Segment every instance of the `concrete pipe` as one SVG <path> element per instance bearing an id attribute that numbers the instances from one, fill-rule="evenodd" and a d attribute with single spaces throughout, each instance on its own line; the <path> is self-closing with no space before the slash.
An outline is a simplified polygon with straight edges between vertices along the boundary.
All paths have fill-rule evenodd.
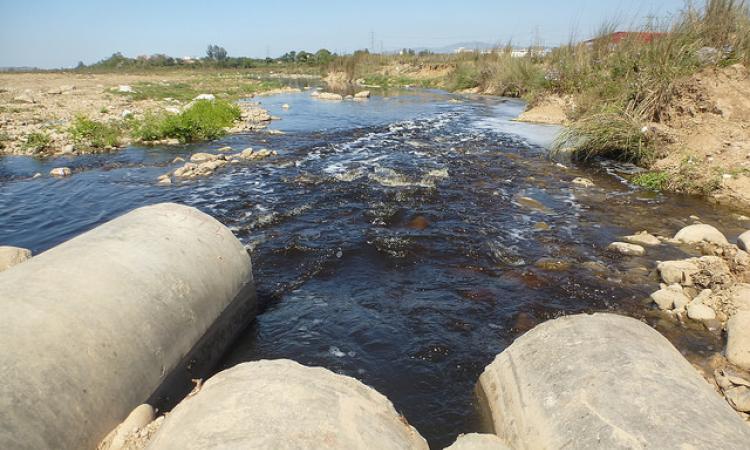
<path id="1" fill-rule="evenodd" d="M 750 428 L 662 335 L 638 320 L 609 314 L 594 314 L 565 317 L 544 323 L 519 338 L 492 362 L 479 378 L 478 393 L 488 410 L 495 433 L 515 449 L 625 449 L 649 448 L 656 449 L 700 449 L 704 448 L 747 449 L 750 442 Z"/>
<path id="2" fill-rule="evenodd" d="M 91 449 L 139 404 L 156 399 L 170 386 L 204 376 L 226 346 L 254 315 L 256 302 L 250 259 L 243 246 L 223 224 L 193 208 L 172 204 L 162 204 L 137 209 L 9 269 L 0 274 L 0 438 L 1 449 Z"/>
<path id="3" fill-rule="evenodd" d="M 401 418 L 387 398 L 353 378 L 335 374 L 323 368 L 306 367 L 290 360 L 275 360 L 244 363 L 219 373 L 207 381 L 198 393 L 185 399 L 168 415 L 147 447 L 153 450 L 183 450 L 217 448 L 268 450 L 286 449 L 395 450 L 416 450 L 428 448 L 425 440 Z"/>

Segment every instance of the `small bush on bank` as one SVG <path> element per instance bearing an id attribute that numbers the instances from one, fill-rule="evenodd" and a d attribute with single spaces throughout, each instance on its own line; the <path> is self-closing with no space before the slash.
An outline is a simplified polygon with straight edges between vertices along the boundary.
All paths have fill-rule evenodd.
<path id="1" fill-rule="evenodd" d="M 670 179 L 668 172 L 659 171 L 654 172 L 648 172 L 638 175 L 632 179 L 632 182 L 637 185 L 649 190 L 658 192 L 664 190 L 668 186 Z"/>
<path id="2" fill-rule="evenodd" d="M 35 153 L 41 152 L 49 147 L 51 143 L 51 139 L 46 133 L 40 132 L 31 132 L 27 137 L 26 141 L 23 145 L 24 149 L 33 151 Z M 0 147 L 2 144 L 0 141 Z"/>
<path id="3" fill-rule="evenodd" d="M 77 116 L 69 129 L 69 131 L 75 143 L 81 145 L 93 148 L 97 148 L 116 147 L 120 144 L 123 132 L 121 124 L 99 122 L 88 118 L 84 116 Z"/>
<path id="4" fill-rule="evenodd" d="M 131 124 L 131 133 L 134 138 L 144 141 L 153 141 L 170 138 L 175 138 L 184 143 L 218 138 L 225 134 L 225 129 L 241 118 L 241 112 L 238 106 L 228 102 L 219 100 L 201 100 L 196 102 L 189 108 L 178 114 L 146 114 L 142 120 L 134 120 Z"/>

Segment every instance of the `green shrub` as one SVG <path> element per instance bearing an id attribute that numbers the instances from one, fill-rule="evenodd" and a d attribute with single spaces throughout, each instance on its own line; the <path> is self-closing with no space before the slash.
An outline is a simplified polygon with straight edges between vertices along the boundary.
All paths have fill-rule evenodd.
<path id="1" fill-rule="evenodd" d="M 31 132 L 27 137 L 26 141 L 23 145 L 23 149 L 34 151 L 32 152 L 36 153 L 40 152 L 48 148 L 51 142 L 50 137 L 46 133 L 40 132 Z"/>
<path id="2" fill-rule="evenodd" d="M 640 174 L 633 178 L 632 182 L 637 185 L 652 191 L 661 191 L 668 187 L 670 180 L 670 176 L 667 172 L 659 171 L 649 172 Z"/>
<path id="3" fill-rule="evenodd" d="M 222 136 L 226 133 L 225 129 L 241 118 L 241 110 L 237 105 L 221 100 L 201 100 L 196 102 L 189 108 L 178 114 L 148 114 L 140 121 L 135 120 L 131 122 L 131 133 L 134 137 L 143 141 L 153 141 L 168 138 L 176 138 L 183 142 L 215 139 Z"/>
<path id="4" fill-rule="evenodd" d="M 113 123 L 109 124 L 92 120 L 84 116 L 77 116 L 69 129 L 69 131 L 75 143 L 93 148 L 115 147 L 119 145 L 122 135 L 123 130 L 120 124 Z"/>
<path id="5" fill-rule="evenodd" d="M 168 115 L 167 113 L 158 114 L 156 113 L 146 113 L 141 120 L 132 119 L 128 121 L 131 136 L 135 139 L 146 142 L 159 140 L 167 138 L 168 131 L 166 126 Z"/>

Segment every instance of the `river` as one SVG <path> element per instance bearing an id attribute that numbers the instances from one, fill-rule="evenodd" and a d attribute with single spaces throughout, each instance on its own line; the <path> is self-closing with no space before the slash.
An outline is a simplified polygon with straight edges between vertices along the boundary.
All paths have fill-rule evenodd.
<path id="1" fill-rule="evenodd" d="M 262 105 L 281 118 L 270 126 L 286 134 L 261 133 L 229 136 L 220 141 L 172 148 L 131 147 L 115 153 L 44 160 L 9 156 L 0 159 L 0 244 L 27 247 L 38 253 L 134 208 L 159 202 L 178 202 L 197 207 L 227 225 L 252 253 L 255 280 L 264 309 L 226 356 L 222 368 L 249 360 L 287 358 L 355 377 L 384 393 L 436 449 L 451 443 L 458 434 L 479 429 L 472 390 L 482 369 L 520 334 L 544 320 L 571 313 L 608 310 L 642 318 L 667 335 L 687 357 L 700 358 L 720 348 L 720 337 L 701 329 L 675 326 L 660 318 L 645 299 L 659 286 L 653 272 L 654 260 L 684 257 L 681 250 L 664 246 L 650 251 L 646 257 L 625 257 L 608 253 L 605 246 L 621 236 L 643 230 L 669 237 L 697 216 L 733 237 L 745 230 L 734 211 L 692 197 L 649 193 L 630 186 L 606 165 L 582 168 L 552 161 L 546 149 L 557 129 L 511 121 L 525 107 L 520 101 L 487 97 L 460 98 L 440 91 L 410 90 L 391 96 L 377 96 L 366 102 L 325 102 L 310 97 L 308 92 L 260 98 Z M 225 146 L 276 149 L 280 155 L 251 165 L 231 165 L 204 179 L 159 187 L 155 178 L 177 166 L 171 160 L 200 151 L 213 152 Z M 71 166 L 74 176 L 59 180 L 46 175 L 53 166 Z M 570 183 L 577 176 L 592 178 L 597 187 L 582 188 Z"/>

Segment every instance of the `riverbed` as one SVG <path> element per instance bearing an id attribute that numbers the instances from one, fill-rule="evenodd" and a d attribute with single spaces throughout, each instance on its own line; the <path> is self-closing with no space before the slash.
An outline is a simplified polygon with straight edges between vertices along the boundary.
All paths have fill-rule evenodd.
<path id="1" fill-rule="evenodd" d="M 261 98 L 262 106 L 280 118 L 269 127 L 285 134 L 257 133 L 228 136 L 220 141 L 175 147 L 132 147 L 110 154 L 44 159 L 9 156 L 0 159 L 0 245 L 16 245 L 39 253 L 134 208 L 160 202 L 177 202 L 197 207 L 227 225 L 251 252 L 262 311 L 222 362 L 222 368 L 250 360 L 288 358 L 307 365 L 319 365 L 361 380 L 387 396 L 406 419 L 437 449 L 452 443 L 458 434 L 480 429 L 472 391 L 482 369 L 517 336 L 544 320 L 576 312 L 612 311 L 642 318 L 658 328 L 688 357 L 699 359 L 721 348 L 720 336 L 698 328 L 682 328 L 660 318 L 646 297 L 658 287 L 653 261 L 685 257 L 680 249 L 666 246 L 650 249 L 645 257 L 625 257 L 607 252 L 608 243 L 642 230 L 668 237 L 698 217 L 732 237 L 747 229 L 738 212 L 691 197 L 650 193 L 630 186 L 611 163 L 582 167 L 550 158 L 548 148 L 558 130 L 553 127 L 513 122 L 525 105 L 514 99 L 458 96 L 439 91 L 409 90 L 364 101 L 327 102 L 315 99 L 307 92 Z M 172 160 L 199 152 L 215 152 L 228 145 L 240 151 L 246 147 L 276 149 L 278 156 L 248 165 L 231 165 L 206 178 L 161 187 L 156 178 L 178 166 Z M 73 176 L 62 179 L 46 176 L 51 167 L 70 166 Z M 596 186 L 585 188 L 570 182 L 577 177 L 591 178 Z"/>

